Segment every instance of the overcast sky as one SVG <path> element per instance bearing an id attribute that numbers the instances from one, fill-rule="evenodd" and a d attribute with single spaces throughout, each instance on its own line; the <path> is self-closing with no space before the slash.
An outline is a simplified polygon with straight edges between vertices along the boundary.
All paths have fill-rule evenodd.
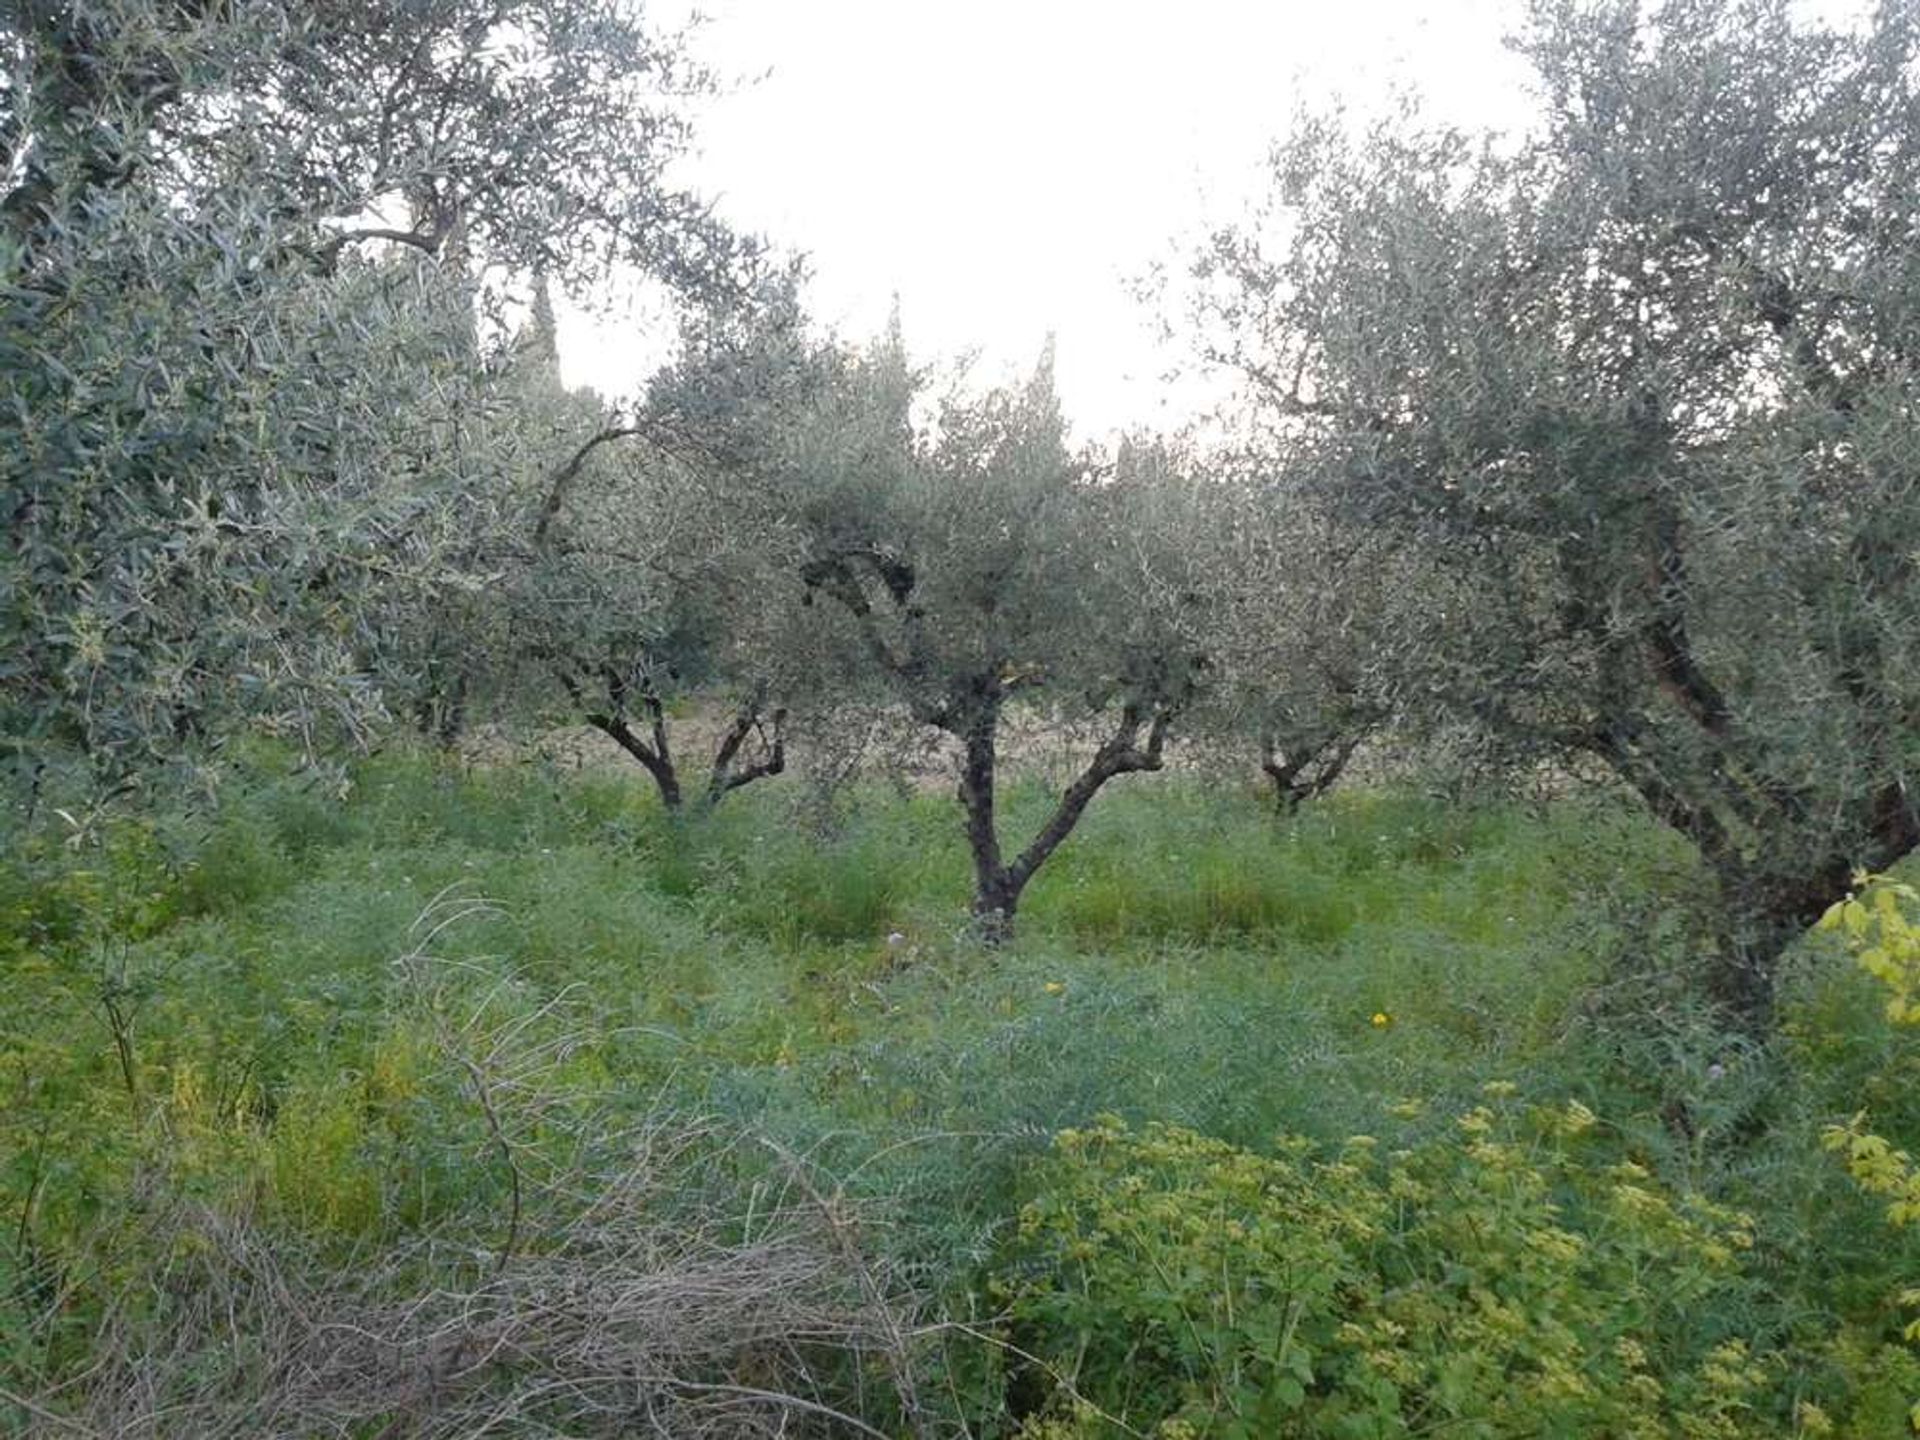
<path id="1" fill-rule="evenodd" d="M 1440 118 L 1506 124 L 1524 113 L 1523 70 L 1499 43 L 1517 11 L 1502 0 L 1183 0 L 706 0 L 697 51 L 737 85 L 703 114 L 698 151 L 684 173 L 734 223 L 811 255 L 814 311 L 850 338 L 877 332 L 897 291 L 910 350 L 928 360 L 976 349 L 983 381 L 1029 368 L 1049 331 L 1058 334 L 1057 377 L 1070 418 L 1084 437 L 1127 425 L 1176 423 L 1201 392 L 1163 384 L 1161 374 L 1180 356 L 1157 345 L 1150 311 L 1132 298 L 1130 282 L 1257 195 L 1263 154 L 1300 102 L 1377 104 L 1398 85 L 1415 85 Z M 659 352 L 644 322 L 596 323 L 563 316 L 562 350 L 569 381 L 625 392 Z"/>

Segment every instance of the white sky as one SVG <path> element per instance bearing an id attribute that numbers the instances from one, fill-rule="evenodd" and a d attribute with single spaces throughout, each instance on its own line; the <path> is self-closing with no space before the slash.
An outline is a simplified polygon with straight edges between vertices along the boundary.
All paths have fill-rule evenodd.
<path id="1" fill-rule="evenodd" d="M 1058 334 L 1057 375 L 1067 414 L 1083 437 L 1130 425 L 1176 424 L 1200 404 L 1204 390 L 1161 380 L 1180 355 L 1157 345 L 1153 315 L 1129 290 L 1155 259 L 1175 259 L 1210 225 L 1234 217 L 1261 189 L 1262 156 L 1298 105 L 1342 97 L 1364 108 L 1404 85 L 1419 89 L 1437 119 L 1508 124 L 1524 113 L 1523 69 L 1499 44 L 1516 12 L 1505 0 L 1336 0 L 1336 4 L 1243 0 L 708 0 L 696 50 L 718 70 L 745 82 L 707 108 L 685 177 L 732 222 L 812 257 L 814 313 L 852 340 L 877 333 L 898 291 L 909 348 L 922 360 L 978 350 L 980 379 L 993 381 L 1029 368 L 1049 330 Z M 567 380 L 625 394 L 660 356 L 658 326 L 563 313 L 561 341 Z"/>

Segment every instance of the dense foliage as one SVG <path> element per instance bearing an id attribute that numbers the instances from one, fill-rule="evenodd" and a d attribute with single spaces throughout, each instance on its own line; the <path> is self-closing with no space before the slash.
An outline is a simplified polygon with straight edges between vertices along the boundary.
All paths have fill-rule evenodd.
<path id="1" fill-rule="evenodd" d="M 860 344 L 810 315 L 804 263 L 732 234 L 669 177 L 710 77 L 631 0 L 28 0 L 0 5 L 0 1048 L 0 1429 L 32 1435 L 1161 1436 L 1885 1436 L 1919 1429 L 1920 933 L 1900 865 L 1919 837 L 1920 8 L 1901 0 L 1839 25 L 1783 0 L 1537 0 L 1513 43 L 1536 72 L 1537 120 L 1510 135 L 1304 116 L 1274 153 L 1267 221 L 1222 230 L 1195 260 L 1191 341 L 1245 387 L 1214 424 L 1073 444 L 1047 353 L 1012 384 L 911 358 L 901 320 Z M 614 278 L 661 287 L 672 354 L 617 405 L 561 384 L 555 294 L 591 301 Z"/>
<path id="2" fill-rule="evenodd" d="M 674 820 L 618 770 L 571 779 L 392 757 L 356 767 L 345 798 L 279 761 L 231 792 L 217 822 L 187 809 L 114 824 L 75 847 L 10 833 L 0 914 L 0 983 L 37 1003 L 0 1011 L 0 1212 L 6 1224 L 0 1394 L 106 1431 L 170 1405 L 184 1418 L 156 1434 L 275 1433 L 275 1404 L 351 1424 L 395 1410 L 461 1333 L 509 1343 L 419 1424 L 519 1423 L 616 1434 L 632 1413 L 593 1380 L 615 1352 L 659 1379 L 647 1402 L 727 1433 L 761 1434 L 822 1417 L 699 1385 L 775 1390 L 902 1432 L 994 1435 L 1053 1424 L 1101 1430 L 1074 1394 L 1142 1430 L 1183 1416 L 1204 1434 L 1289 1403 L 1297 1434 L 1339 1433 L 1332 1416 L 1455 1412 L 1524 1432 L 1539 1415 L 1697 1416 L 1740 1434 L 1892 1434 L 1920 1389 L 1899 1298 L 1920 1260 L 1823 1146 L 1823 1132 L 1865 1104 L 1892 1149 L 1920 1146 L 1909 1081 L 1920 1054 L 1850 967 L 1812 959 L 1783 1002 L 1792 1045 L 1759 1052 L 1669 990 L 1658 1008 L 1611 1019 L 1589 1003 L 1627 954 L 1683 974 L 1688 934 L 1645 929 L 1634 908 L 1689 905 L 1685 861 L 1672 839 L 1618 806 L 1457 808 L 1408 797 L 1334 796 L 1279 826 L 1261 796 L 1182 783 L 1117 791 L 1031 886 L 1020 940 L 988 956 L 955 923 L 972 865 L 945 798 L 867 795 L 825 845 L 795 826 L 797 793 L 756 787 L 702 821 Z M 1551 1391 L 1552 1362 L 1587 1342 L 1623 1385 Z M 327 1338 L 345 1314 L 392 1348 L 339 1353 Z M 1008 792 L 1011 822 L 1035 823 L 1053 802 L 1033 784 Z M 1262 1337 L 1293 1313 L 1302 1355 L 1277 1366 Z M 1139 854 L 1180 854 L 1180 875 L 1141 885 Z M 658 1297 L 690 1326 L 663 1332 Z M 1398 1347 L 1367 1327 L 1406 1325 Z"/>
<path id="3" fill-rule="evenodd" d="M 1508 138 L 1455 133 L 1397 115 L 1358 135 L 1333 121 L 1305 122 L 1274 157 L 1275 232 L 1227 230 L 1199 262 L 1202 331 L 1214 354 L 1243 373 L 1278 433 L 1332 500 L 1406 557 L 1403 581 L 1427 598 L 1399 667 L 1413 693 L 1521 749 L 1600 767 L 1701 848 L 1723 889 L 1725 911 L 1714 984 L 1729 1003 L 1764 1015 L 1779 952 L 1844 892 L 1852 868 L 1889 864 L 1920 838 L 1911 792 L 1920 594 L 1912 567 L 1915 347 L 1920 335 L 1920 115 L 1914 7 L 1889 3 L 1853 31 L 1808 24 L 1787 3 L 1675 0 L 1668 4 L 1539 4 L 1515 44 L 1534 66 L 1544 114 L 1535 128 Z"/>
<path id="4" fill-rule="evenodd" d="M 480 264 L 585 281 L 619 260 L 704 287 L 727 267 L 733 243 L 662 176 L 685 136 L 673 98 L 702 82 L 677 49 L 619 3 L 184 5 L 121 0 L 109 4 L 23 4 L 0 11 L 0 177 L 0 371 L 10 403 L 0 409 L 0 512 L 8 517 L 0 616 L 7 746 L 27 762 L 76 746 L 113 780 L 221 737 L 237 716 L 264 715 L 308 735 L 335 721 L 361 733 L 379 714 L 389 658 L 416 652 L 417 600 L 440 587 L 482 583 L 489 567 L 473 523 L 515 461 L 496 449 Z"/>
<path id="5" fill-rule="evenodd" d="M 1481 1105 L 1456 1118 L 1455 1132 L 1386 1156 L 1374 1136 L 1351 1137 L 1337 1156 L 1315 1159 L 1310 1143 L 1286 1141 L 1262 1155 L 1166 1126 L 1134 1134 L 1111 1118 L 1055 1138 L 1056 1155 L 1022 1214 L 1020 1251 L 1010 1268 L 1012 1333 L 1048 1376 L 1059 1418 L 1031 1425 L 1033 1435 L 1104 1435 L 1130 1429 L 1166 1436 L 1399 1436 L 1450 1426 L 1487 1436 L 1579 1435 L 1730 1437 L 1751 1433 L 1753 1402 L 1767 1381 L 1742 1338 L 1717 1334 L 1700 1317 L 1728 1306 L 1749 1223 L 1693 1197 L 1667 1195 L 1643 1166 L 1580 1151 L 1597 1118 L 1579 1102 L 1526 1119 Z"/>

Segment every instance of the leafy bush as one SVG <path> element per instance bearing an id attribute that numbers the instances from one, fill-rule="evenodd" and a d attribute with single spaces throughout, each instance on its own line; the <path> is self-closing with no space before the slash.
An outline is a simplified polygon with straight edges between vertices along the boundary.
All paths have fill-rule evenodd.
<path id="1" fill-rule="evenodd" d="M 1881 877 L 1865 877 L 1862 891 L 1833 906 L 1822 920 L 1822 929 L 1838 932 L 1862 968 L 1884 987 L 1886 1017 L 1897 1026 L 1920 1026 L 1920 928 L 1909 917 L 1910 908 L 1920 905 L 1920 893 L 1910 886 Z M 1886 1222 L 1897 1230 L 1920 1226 L 1920 1169 L 1909 1153 L 1868 1128 L 1868 1113 L 1863 1108 L 1846 1122 L 1830 1126 L 1822 1136 L 1827 1148 L 1842 1155 L 1849 1175 L 1865 1193 L 1884 1199 Z M 1908 1386 L 1908 1424 L 1920 1430 L 1920 1365 L 1881 1346 L 1865 1355 L 1860 1370 L 1895 1368 Z M 1920 1287 L 1908 1286 L 1896 1297 L 1901 1307 L 1920 1306 Z M 1920 1340 L 1920 1318 L 1905 1325 L 1902 1337 L 1909 1342 Z"/>
<path id="2" fill-rule="evenodd" d="M 1751 1242 L 1747 1219 L 1696 1197 L 1670 1193 L 1642 1167 L 1590 1155 L 1595 1116 L 1579 1104 L 1525 1115 L 1478 1106 L 1458 1118 L 1456 1132 L 1386 1155 L 1370 1137 L 1356 1137 L 1329 1157 L 1294 1139 L 1264 1155 L 1161 1124 L 1134 1131 L 1112 1118 L 1059 1136 L 1001 1275 L 1018 1352 L 1033 1357 L 1025 1382 L 1040 1389 L 1025 1433 L 1053 1437 L 1149 1432 L 1168 1437 L 1306 1435 L 1383 1437 L 1444 1431 L 1482 1436 L 1581 1435 L 1727 1437 L 1752 1434 L 1768 1373 L 1740 1336 L 1716 1332 L 1711 1318 L 1741 1283 L 1741 1253 Z"/>

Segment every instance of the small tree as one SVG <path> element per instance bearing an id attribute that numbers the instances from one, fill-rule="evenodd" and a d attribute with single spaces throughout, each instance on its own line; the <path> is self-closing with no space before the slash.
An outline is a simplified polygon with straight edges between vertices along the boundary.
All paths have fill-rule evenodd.
<path id="1" fill-rule="evenodd" d="M 1088 460 L 1068 454 L 1047 355 L 1026 387 L 974 399 L 950 398 L 939 408 L 928 439 L 915 433 L 910 412 L 915 390 L 896 329 L 875 354 L 849 368 L 838 402 L 816 413 L 811 432 L 789 451 L 786 495 L 806 539 L 806 587 L 852 624 L 871 674 L 918 721 L 959 745 L 959 795 L 974 872 L 973 911 L 983 936 L 996 941 L 1010 934 L 1025 886 L 1071 832 L 1098 791 L 1119 775 L 1161 769 L 1169 727 L 1194 698 L 1201 661 L 1176 624 L 1184 596 L 1178 577 L 1159 568 L 1166 550 L 1143 517 L 1152 489 L 1144 475 L 1101 475 Z M 1059 795 L 1039 831 L 1011 856 L 999 820 L 1002 726 L 1010 707 L 1046 701 L 1053 719 L 1091 719 L 1107 727 L 1095 753 Z"/>
<path id="2" fill-rule="evenodd" d="M 1424 604 L 1408 609 L 1403 688 L 1535 752 L 1595 760 L 1697 846 L 1725 902 L 1713 990 L 1749 1021 L 1766 1015 L 1780 951 L 1844 891 L 1854 867 L 1883 868 L 1920 839 L 1913 785 L 1920 702 L 1916 357 L 1920 355 L 1920 55 L 1911 5 L 1885 5 L 1858 31 L 1803 23 L 1783 0 L 1672 0 L 1655 8 L 1597 0 L 1537 5 L 1517 44 L 1539 73 L 1542 122 L 1519 139 L 1479 140 L 1394 118 L 1360 137 L 1311 123 L 1275 155 L 1276 196 L 1288 226 L 1278 243 L 1248 230 L 1225 232 L 1200 260 L 1206 342 L 1289 425 L 1295 463 L 1401 556 Z"/>
<path id="3" fill-rule="evenodd" d="M 809 368 L 794 273 L 764 276 L 744 293 L 690 314 L 679 359 L 653 379 L 646 401 L 631 413 L 606 413 L 593 397 L 561 393 L 556 379 L 547 386 L 552 407 L 568 419 L 552 434 L 521 513 L 524 528 L 501 603 L 512 616 L 505 644 L 538 687 L 558 686 L 576 717 L 603 733 L 649 772 L 668 811 L 686 808 L 690 788 L 669 715 L 682 702 L 720 703 L 727 712 L 692 805 L 709 810 L 738 788 L 785 772 L 789 711 L 830 687 L 831 660 L 801 610 L 796 539 L 771 508 L 756 501 L 748 477 L 769 438 L 792 418 L 818 376 Z"/>
<path id="4" fill-rule="evenodd" d="M 1240 450 L 1212 457 L 1206 486 L 1195 488 L 1199 513 L 1187 526 L 1209 601 L 1201 634 L 1214 667 L 1199 724 L 1237 749 L 1251 745 L 1281 814 L 1290 814 L 1336 785 L 1356 751 L 1390 722 L 1394 712 L 1391 669 L 1383 662 L 1394 643 L 1393 594 L 1371 536 L 1345 525 L 1304 488 L 1267 475 L 1257 451 Z"/>
<path id="5" fill-rule="evenodd" d="M 669 709 L 688 698 L 727 704 L 729 711 L 694 803 L 708 809 L 737 788 L 784 771 L 788 697 L 796 683 L 784 645 L 799 596 L 765 537 L 717 519 L 715 494 L 692 466 L 644 447 L 610 459 L 597 483 L 579 488 L 566 524 L 553 527 L 532 556 L 532 568 L 511 600 L 520 611 L 519 641 L 584 722 L 606 735 L 650 773 L 666 809 L 679 811 L 688 798 L 684 764 L 671 739 Z"/>

